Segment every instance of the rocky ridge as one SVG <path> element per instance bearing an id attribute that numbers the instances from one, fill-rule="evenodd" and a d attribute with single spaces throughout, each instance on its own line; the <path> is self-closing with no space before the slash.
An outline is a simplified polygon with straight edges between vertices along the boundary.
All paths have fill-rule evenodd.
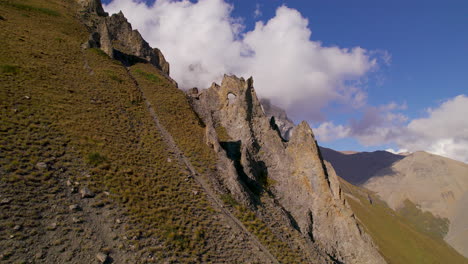
<path id="1" fill-rule="evenodd" d="M 67 248 L 63 241 L 57 241 L 57 252 L 51 252 L 47 247 L 46 262 L 63 261 L 73 263 L 90 262 L 93 258 L 105 263 L 113 261 L 127 263 L 165 259 L 177 263 L 193 257 L 191 262 L 216 262 L 225 257 L 243 262 L 278 263 L 277 256 L 265 257 L 269 250 L 257 244 L 244 223 L 258 217 L 269 224 L 275 236 L 280 237 L 290 252 L 298 248 L 301 254 L 294 261 L 304 263 L 385 263 L 370 239 L 359 227 L 341 192 L 337 177 L 332 168 L 323 162 L 312 131 L 305 122 L 295 127 L 289 142 L 282 138 L 277 122 L 266 117 L 253 87 L 253 79 L 246 80 L 226 75 L 221 86 L 214 84 L 210 89 L 192 94 L 192 103 L 205 127 L 205 140 L 217 155 L 217 170 L 210 175 L 190 169 L 191 165 L 184 151 L 176 151 L 179 141 L 170 142 L 163 126 L 125 115 L 127 105 L 137 105 L 138 115 L 149 114 L 157 124 L 159 117 L 156 108 L 160 107 L 150 94 L 162 97 L 157 91 L 159 85 L 179 92 L 174 85 L 166 84 L 159 79 L 165 78 L 175 84 L 169 77 L 169 66 L 159 50 L 151 48 L 138 32 L 134 30 L 121 13 L 109 17 L 104 11 L 99 0 L 77 0 L 81 7 L 81 20 L 90 32 L 90 38 L 81 48 L 100 49 L 112 58 L 121 61 L 122 65 L 90 51 L 74 49 L 73 56 L 63 66 L 62 72 L 53 73 L 65 79 L 55 82 L 72 98 L 71 103 L 54 109 L 60 113 L 49 120 L 56 122 L 56 116 L 74 118 L 78 115 L 69 109 L 88 103 L 87 112 L 94 113 L 72 121 L 55 124 L 70 136 L 70 151 L 76 155 L 63 161 L 70 174 L 75 175 L 84 168 L 91 168 L 93 157 L 103 159 L 104 164 L 91 169 L 93 173 L 79 176 L 83 183 L 78 186 L 57 169 L 53 176 L 61 185 L 42 200 L 53 202 L 59 193 L 67 197 L 61 206 L 63 210 L 69 210 L 72 225 L 85 225 L 85 239 L 74 234 L 84 233 L 80 228 L 70 232 L 68 224 L 62 229 L 53 224 L 51 229 L 68 232 L 67 243 L 77 243 L 72 255 L 55 258 Z M 89 219 L 85 216 L 99 211 L 94 207 L 107 209 L 111 205 L 121 209 L 119 204 L 111 200 L 104 204 L 100 200 L 121 195 L 120 188 L 113 188 L 109 193 L 103 185 L 96 186 L 103 172 L 114 181 L 129 175 L 131 179 L 123 185 L 133 191 L 143 179 L 147 186 L 157 185 L 172 176 L 168 191 L 158 198 L 174 194 L 174 205 L 195 210 L 193 214 L 188 213 L 183 221 L 179 219 L 180 208 L 155 208 L 160 199 L 150 198 L 144 208 L 148 215 L 136 217 L 133 222 L 125 227 L 130 229 L 145 217 L 146 221 L 155 225 L 154 232 L 170 231 L 159 237 L 136 229 L 130 244 L 127 237 L 118 238 L 123 232 L 121 213 L 116 211 L 114 216 L 99 213 Z M 109 138 L 118 130 L 132 129 L 144 123 L 149 135 L 161 134 L 163 139 L 158 141 L 169 153 L 161 158 L 167 163 L 180 163 L 179 173 L 169 173 L 162 179 L 150 177 L 159 175 L 152 167 L 162 163 L 145 159 L 155 154 L 143 144 L 138 145 L 143 164 L 126 157 L 127 164 L 122 163 L 123 158 L 117 153 L 123 145 L 133 150 L 137 143 L 154 142 L 133 138 L 127 139 L 135 130 L 116 138 Z M 76 123 L 87 124 L 81 133 L 95 133 L 95 138 L 105 135 L 105 142 L 97 148 L 108 156 L 88 156 L 88 165 L 77 163 L 82 158 L 77 150 L 82 148 L 72 127 Z M 247 220 L 235 221 L 236 225 L 223 218 L 234 215 L 223 211 L 233 208 L 225 205 L 213 206 L 220 200 L 214 195 L 222 195 L 227 191 L 247 209 Z M 140 205 L 139 199 L 146 199 L 155 193 L 163 193 L 164 187 L 157 192 L 147 191 L 144 195 L 131 191 L 131 205 Z M 162 214 L 172 221 L 165 226 L 153 221 L 152 214 L 160 212 L 160 209 L 174 213 Z M 186 200 L 204 201 L 204 196 L 211 196 L 211 203 L 206 203 L 205 208 L 192 208 Z M 222 186 L 201 185 L 196 182 L 207 175 L 217 179 Z M 196 237 L 186 236 L 197 232 L 185 228 L 198 224 L 211 225 Z M 219 254 L 212 256 L 195 253 L 191 257 L 184 248 L 193 249 L 200 245 L 200 251 Z M 48 241 L 28 243 L 29 249 L 20 257 L 31 255 L 38 246 Z M 72 72 L 80 72 L 84 85 L 75 81 L 66 83 Z M 16 205 L 15 194 L 1 200 L 1 206 Z M 93 232 L 104 238 L 99 252 L 88 254 L 97 250 Z M 130 96 L 115 97 L 116 88 L 131 90 Z M 147 76 L 157 79 L 150 88 L 142 88 Z M 43 94 L 49 103 L 64 103 L 48 94 Z M 38 228 L 41 233 L 30 235 L 42 239 L 42 233 L 63 235 Z M 18 253 L 2 255 L 1 259 L 17 260 Z M 97 63 L 96 59 L 117 65 L 109 75 L 109 64 Z M 49 163 L 38 162 L 35 169 L 42 171 Z M 118 107 L 118 112 L 109 112 L 104 115 L 93 114 Z M 113 130 L 122 119 L 131 123 Z M 28 226 L 14 225 L 12 231 L 21 231 Z M 128 166 L 134 166 L 148 174 L 133 170 L 123 170 Z M 115 223 L 114 228 L 101 223 L 101 219 Z M 32 87 L 48 91 L 48 85 Z M 83 240 L 92 245 L 88 249 L 82 246 Z M 50 210 L 50 217 L 54 218 L 58 210 Z M 196 217 L 201 215 L 212 219 L 203 221 Z M 58 138 L 51 138 L 50 144 L 56 144 Z M 93 82 L 93 87 L 87 87 L 86 81 Z M 184 162 L 191 172 L 184 172 Z M 74 164 L 78 164 L 75 172 L 70 167 Z M 173 246 L 182 241 L 181 249 Z M 94 188 L 85 183 L 94 181 Z M 150 64 L 159 70 L 148 69 Z M 96 90 L 95 97 L 87 98 Z M 27 102 L 36 102 L 28 96 Z M 142 207 L 133 207 L 141 213 Z M 80 47 L 74 41 L 72 47 Z M 44 259 L 42 252 L 37 258 Z M 99 65 L 108 65 L 100 70 Z M 112 125 L 107 123 L 114 117 Z M 77 62 L 84 62 L 85 68 Z M 109 101 L 116 98 L 123 101 Z M 88 201 L 96 202 L 89 206 Z M 172 256 L 165 254 L 173 251 Z M 73 65 L 69 70 L 66 65 Z M 55 59 L 61 56 L 50 56 Z M 168 124 L 167 120 L 160 123 Z"/>
<path id="2" fill-rule="evenodd" d="M 139 62 L 149 62 L 164 73 L 169 79 L 170 68 L 169 64 L 162 53 L 158 48 L 151 48 L 149 44 L 145 41 L 137 30 L 133 30 L 131 25 L 124 16 L 122 12 L 110 16 L 104 11 L 100 0 L 77 0 L 82 7 L 83 22 L 88 28 L 90 32 L 89 40 L 84 45 L 85 48 L 99 48 L 111 57 L 120 61 L 126 66 L 130 66 Z"/>
<path id="3" fill-rule="evenodd" d="M 301 233 L 308 241 L 324 251 L 334 261 L 349 263 L 385 263 L 368 235 L 361 230 L 340 190 L 338 179 L 331 166 L 323 162 L 312 131 L 306 122 L 302 122 L 292 130 L 292 136 L 288 142 L 283 140 L 277 127 L 267 118 L 254 89 L 252 78 L 246 80 L 232 76 L 225 76 L 221 85 L 213 84 L 210 88 L 199 93 L 192 91 L 190 95 L 194 108 L 207 125 L 207 135 L 212 135 L 217 128 L 225 129 L 229 138 L 220 144 L 236 171 L 224 176 L 224 181 L 231 193 L 245 204 L 252 207 L 261 207 L 258 197 L 259 190 L 268 193 L 283 207 L 292 227 Z M 208 138 L 208 142 L 220 153 L 220 147 Z"/>

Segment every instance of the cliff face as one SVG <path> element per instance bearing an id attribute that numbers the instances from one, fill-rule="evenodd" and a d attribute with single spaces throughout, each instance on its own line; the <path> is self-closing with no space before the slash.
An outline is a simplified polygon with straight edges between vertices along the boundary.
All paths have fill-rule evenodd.
<path id="1" fill-rule="evenodd" d="M 223 127 L 229 136 L 227 140 L 221 143 L 228 157 L 231 157 L 236 168 L 235 180 L 242 180 L 241 184 L 229 189 L 237 197 L 245 197 L 245 193 L 250 193 L 250 199 L 243 202 L 249 204 L 259 203 L 257 198 L 258 190 L 270 193 L 290 218 L 290 226 L 295 228 L 310 242 L 327 253 L 332 260 L 348 263 L 385 263 L 368 236 L 359 227 L 341 192 L 337 177 L 330 165 L 323 162 L 311 128 L 304 122 L 293 128 L 289 142 L 283 141 L 274 121 L 268 119 L 265 114 L 255 92 L 252 79 L 245 80 L 232 76 L 225 76 L 221 85 L 213 84 L 209 89 L 191 95 L 194 108 L 209 127 Z M 246 186 L 240 195 L 238 192 L 238 186 Z"/>
<path id="2" fill-rule="evenodd" d="M 260 101 L 262 105 L 263 109 L 265 113 L 268 118 L 275 117 L 274 122 L 277 126 L 280 132 L 283 139 L 288 140 L 291 136 L 292 129 L 294 128 L 294 124 L 292 120 L 289 119 L 287 115 L 285 110 L 272 104 L 269 99 L 261 98 Z"/>
<path id="3" fill-rule="evenodd" d="M 101 0 L 79 0 L 78 2 L 82 7 L 83 17 L 85 18 L 83 22 L 88 26 L 90 33 L 89 41 L 84 44 L 85 48 L 99 48 L 111 57 L 120 61 L 126 66 L 130 66 L 140 62 L 149 62 L 168 76 L 170 72 L 169 63 L 165 60 L 164 56 L 160 50 L 156 48 L 151 48 L 149 44 L 145 41 L 137 30 L 133 30 L 131 25 L 124 16 L 122 12 L 110 16 L 102 9 Z"/>
<path id="4" fill-rule="evenodd" d="M 215 84 L 209 89 L 200 93 L 192 93 L 194 107 L 207 126 L 205 135 L 207 144 L 212 146 L 218 157 L 218 176 L 236 200 L 253 209 L 262 207 L 261 192 L 267 192 L 277 203 L 289 225 L 301 233 L 313 246 L 309 247 L 326 253 L 331 261 L 337 261 L 349 263 L 384 263 L 368 236 L 362 233 L 342 195 L 336 175 L 331 167 L 323 162 L 312 131 L 305 121 L 294 128 L 285 126 L 267 117 L 255 92 L 252 78 L 246 81 L 233 76 L 225 76 L 221 86 Z M 127 67 L 142 62 L 148 62 L 160 70 L 169 80 L 169 66 L 159 49 L 152 49 L 136 30 L 133 30 L 122 13 L 110 16 L 102 10 L 100 0 L 84 0 L 80 3 L 87 17 L 86 22 L 90 32 L 90 37 L 85 48 L 99 48 L 111 57 L 120 61 Z M 228 138 L 223 138 L 219 133 L 219 128 L 226 131 Z"/>

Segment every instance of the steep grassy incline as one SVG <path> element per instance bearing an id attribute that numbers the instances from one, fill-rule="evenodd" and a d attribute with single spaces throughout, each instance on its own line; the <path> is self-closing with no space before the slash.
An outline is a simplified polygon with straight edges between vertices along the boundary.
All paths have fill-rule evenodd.
<path id="1" fill-rule="evenodd" d="M 22 263 L 32 259 L 38 263 L 93 263 L 98 252 L 108 254 L 117 263 L 160 263 L 166 261 L 181 263 L 218 263 L 269 262 L 262 252 L 218 210 L 214 208 L 200 187 L 163 141 L 146 107 L 134 78 L 164 80 L 157 70 L 151 75 L 146 74 L 152 67 L 148 65 L 138 65 L 131 69 L 131 76 L 124 66 L 97 49 L 83 50 L 79 47 L 88 37 L 86 29 L 79 23 L 75 1 L 9 0 L 0 2 L 0 159 L 0 260 L 7 263 Z M 161 121 L 199 172 L 215 173 L 215 156 L 203 141 L 204 129 L 191 109 L 182 92 L 169 83 L 162 83 L 154 89 L 152 95 Z M 82 199 L 79 193 L 85 186 L 92 190 L 96 196 Z M 256 218 L 250 215 L 249 222 Z"/>
<path id="2" fill-rule="evenodd" d="M 163 77 L 158 70 L 148 64 L 136 64 L 130 68 L 130 72 L 139 85 L 139 87 L 144 93 L 147 100 L 153 107 L 161 123 L 170 133 L 178 147 L 188 159 L 194 168 L 207 183 L 211 183 L 212 187 L 216 186 L 216 178 L 220 178 L 216 169 L 217 158 L 211 148 L 206 144 L 205 133 L 205 126 L 192 109 L 184 92 L 175 88 L 173 84 Z M 294 243 L 283 238 L 284 234 L 289 234 L 291 230 L 275 230 L 282 235 L 275 234 L 265 221 L 261 219 L 252 211 L 239 204 L 227 193 L 211 192 L 214 199 L 225 204 L 222 211 L 229 210 L 228 214 L 236 217 L 249 233 L 254 235 L 265 248 L 264 252 L 267 251 L 271 252 L 275 259 L 282 263 L 309 263 L 312 261 L 309 253 L 301 252 Z M 271 226 L 275 223 L 269 223 Z"/>
<path id="3" fill-rule="evenodd" d="M 421 211 L 417 212 L 415 207 L 409 205 L 401 212 L 396 212 L 391 209 L 373 193 L 365 189 L 354 186 L 341 179 L 341 183 L 343 190 L 346 194 L 347 199 L 360 223 L 364 226 L 365 231 L 369 233 L 379 248 L 381 253 L 389 264 L 393 264 L 404 263 L 408 264 L 429 263 L 468 263 L 468 260 L 458 253 L 443 241 L 438 228 L 426 228 L 424 232 L 420 229 L 421 223 L 417 223 L 418 227 L 406 218 L 410 214 L 414 216 L 410 219 L 423 219 L 426 225 L 433 223 L 431 226 L 439 226 L 437 219 L 431 217 Z"/>

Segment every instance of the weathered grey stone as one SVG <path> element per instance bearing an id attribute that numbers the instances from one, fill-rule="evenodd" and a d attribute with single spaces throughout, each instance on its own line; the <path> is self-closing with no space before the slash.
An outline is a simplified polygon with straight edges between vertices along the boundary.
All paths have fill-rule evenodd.
<path id="1" fill-rule="evenodd" d="M 49 229 L 51 230 L 55 230 L 57 228 L 57 224 L 58 223 L 54 222 L 50 224 Z"/>
<path id="2" fill-rule="evenodd" d="M 100 0 L 77 0 L 78 2 L 82 7 L 83 11 L 96 14 L 100 16 L 107 16 L 108 14 L 103 10 L 102 5 Z"/>
<path id="3" fill-rule="evenodd" d="M 5 198 L 0 201 L 0 205 L 5 205 L 11 203 L 12 199 L 10 198 Z"/>
<path id="4" fill-rule="evenodd" d="M 35 259 L 40 259 L 44 258 L 45 254 L 43 250 L 39 250 L 35 255 L 35 257 L 34 255 Z"/>
<path id="5" fill-rule="evenodd" d="M 85 187 L 84 187 L 80 189 L 80 194 L 82 198 L 91 198 L 95 196 L 95 195 L 89 188 Z"/>
<path id="6" fill-rule="evenodd" d="M 153 48 L 154 52 L 158 57 L 158 64 L 160 68 L 163 72 L 169 76 L 170 74 L 170 66 L 168 62 L 166 60 L 163 54 L 158 48 Z"/>
<path id="7" fill-rule="evenodd" d="M 197 94 L 198 99 L 191 100 L 193 106 L 206 125 L 206 136 L 207 144 L 213 147 L 220 157 L 229 157 L 234 170 L 229 174 L 224 174 L 224 182 L 235 198 L 241 197 L 247 200 L 259 188 L 268 188 L 283 208 L 287 211 L 297 224 L 300 232 L 314 244 L 338 261 L 348 263 L 376 264 L 385 262 L 378 252 L 369 236 L 360 229 L 341 192 L 337 176 L 331 166 L 323 162 L 311 128 L 305 121 L 293 128 L 288 142 L 284 141 L 265 113 L 253 87 L 253 79 L 246 80 L 233 76 L 224 76 L 221 86 L 214 84 L 208 89 Z M 221 146 L 217 146 L 216 134 L 213 127 L 223 126 L 231 139 Z M 229 94 L 235 95 L 235 100 L 229 101 Z M 267 187 L 268 182 L 275 182 Z"/>
<path id="8" fill-rule="evenodd" d="M 47 169 L 47 164 L 44 162 L 39 162 L 36 164 L 36 168 L 38 169 L 42 169 L 41 170 Z"/>
<path id="9" fill-rule="evenodd" d="M 96 255 L 96 259 L 101 263 L 106 263 L 108 259 L 108 255 L 102 252 L 100 252 Z"/>
<path id="10" fill-rule="evenodd" d="M 81 209 L 82 208 L 78 205 L 76 204 L 71 205 L 69 207 L 70 211 L 80 211 Z"/>
<path id="11" fill-rule="evenodd" d="M 291 136 L 292 129 L 294 128 L 294 124 L 292 120 L 291 121 L 287 115 L 285 110 L 279 107 L 272 104 L 269 99 L 262 98 L 260 101 L 266 116 L 271 120 L 274 118 L 273 120 L 275 124 L 278 128 L 278 130 L 284 140 L 288 140 Z"/>
<path id="12" fill-rule="evenodd" d="M 192 96 L 197 96 L 199 92 L 198 88 L 196 87 L 192 87 L 194 88 L 188 89 L 187 93 Z"/>
<path id="13" fill-rule="evenodd" d="M 119 60 L 127 66 L 132 65 L 138 62 L 146 62 L 150 63 L 160 70 L 170 81 L 177 85 L 169 76 L 170 70 L 170 66 L 163 54 L 158 48 L 153 48 L 145 41 L 137 30 L 133 30 L 131 25 L 124 16 L 122 12 L 109 16 L 103 10 L 100 0 L 76 0 L 81 4 L 83 16 L 88 18 L 84 20 L 88 26 L 90 33 L 88 41 L 82 45 L 85 48 L 99 48 L 112 58 Z"/>

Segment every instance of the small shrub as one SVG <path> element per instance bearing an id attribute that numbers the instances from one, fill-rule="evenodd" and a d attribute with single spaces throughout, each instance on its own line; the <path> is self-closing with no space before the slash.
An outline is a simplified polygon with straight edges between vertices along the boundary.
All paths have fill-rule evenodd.
<path id="1" fill-rule="evenodd" d="M 123 80 L 115 75 L 113 74 L 109 74 L 109 78 L 115 81 L 120 84 L 124 83 L 123 82 Z"/>
<path id="2" fill-rule="evenodd" d="M 0 70 L 2 73 L 15 74 L 19 73 L 20 68 L 18 66 L 10 65 L 0 65 Z"/>
<path id="3" fill-rule="evenodd" d="M 93 152 L 88 155 L 88 163 L 94 166 L 97 166 L 107 161 L 107 158 L 99 153 L 97 152 Z"/>
<path id="4" fill-rule="evenodd" d="M 222 194 L 221 197 L 221 199 L 224 203 L 234 207 L 239 204 L 238 203 L 230 194 Z"/>

